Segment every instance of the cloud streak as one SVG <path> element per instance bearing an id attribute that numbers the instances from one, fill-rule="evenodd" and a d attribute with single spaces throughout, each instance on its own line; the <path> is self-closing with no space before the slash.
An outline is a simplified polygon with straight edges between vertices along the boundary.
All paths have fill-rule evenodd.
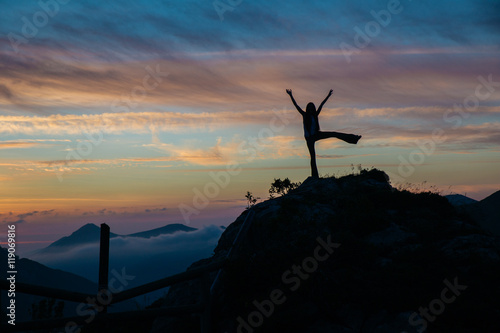
<path id="1" fill-rule="evenodd" d="M 306 51 L 286 50 L 271 51 L 253 50 L 237 50 L 232 53 L 220 53 L 197 59 L 189 55 L 182 58 L 166 59 L 158 58 L 146 61 L 86 64 L 64 61 L 56 57 L 47 59 L 35 59 L 31 57 L 0 55 L 0 77 L 3 82 L 0 88 L 0 104 L 6 110 L 20 108 L 30 112 L 37 109 L 40 114 L 72 113 L 77 114 L 92 112 L 105 113 L 127 110 L 142 112 L 162 108 L 166 105 L 185 108 L 203 108 L 211 112 L 257 110 L 286 105 L 284 89 L 288 87 L 297 89 L 298 97 L 305 96 L 306 100 L 320 100 L 325 87 L 334 88 L 337 93 L 335 97 L 337 105 L 349 107 L 362 107 L 445 106 L 462 100 L 475 90 L 476 76 L 491 74 L 500 64 L 499 49 L 479 50 L 471 55 L 470 50 L 457 48 L 441 49 L 409 49 L 398 52 L 390 49 L 364 50 L 356 59 L 356 67 L 346 66 L 346 62 L 339 49 Z M 148 73 L 146 67 L 154 68 L 157 66 L 169 74 L 159 85 L 142 96 L 132 96 L 133 89 L 143 84 L 143 79 Z M 488 101 L 499 102 L 500 95 L 499 91 Z"/>
<path id="2" fill-rule="evenodd" d="M 187 0 L 180 4 L 142 0 L 113 3 L 91 0 L 84 2 L 70 1 L 15 53 L 8 33 L 22 35 L 23 17 L 30 19 L 41 9 L 38 2 L 4 2 L 0 29 L 0 179 L 8 195 L 0 200 L 4 210 L 43 211 L 49 206 L 63 209 L 65 205 L 104 205 L 106 198 L 111 202 L 107 212 L 114 211 L 121 198 L 129 198 L 128 204 L 141 204 L 164 194 L 172 200 L 203 181 L 208 170 L 221 169 L 228 161 L 238 161 L 247 169 L 233 185 L 243 191 L 247 184 L 258 184 L 263 170 L 285 170 L 298 177 L 307 176 L 308 154 L 302 135 L 302 122 L 283 90 L 290 87 L 302 108 L 310 101 L 319 104 L 331 87 L 336 92 L 325 107 L 320 120 L 322 129 L 363 134 L 363 139 L 355 146 L 329 140 L 317 144 L 319 158 L 338 167 L 360 160 L 397 168 L 398 154 L 416 149 L 419 141 L 428 140 L 436 128 L 444 129 L 447 140 L 416 174 L 429 175 L 439 171 L 439 162 L 463 158 L 463 163 L 482 168 L 484 161 L 498 162 L 493 148 L 499 145 L 500 89 L 481 101 L 479 107 L 455 129 L 442 118 L 448 110 L 475 92 L 479 76 L 492 75 L 494 82 L 500 82 L 500 23 L 498 2 L 467 0 L 436 2 L 402 1 L 403 10 L 347 62 L 340 43 L 354 45 L 355 27 L 362 29 L 374 18 L 371 12 L 383 10 L 388 5 L 375 0 L 338 2 L 262 1 L 244 2 L 220 21 L 212 3 Z M 274 109 L 296 116 L 283 130 L 262 143 L 251 162 L 240 146 L 269 125 Z M 149 68 L 169 74 L 154 82 Z M 74 173 L 59 184 L 53 172 Z M 157 185 L 166 181 L 175 183 L 162 193 Z M 490 167 L 487 173 L 493 184 L 499 176 Z M 233 196 L 235 189 L 227 187 L 221 195 Z M 144 92 L 145 82 L 159 84 Z M 463 181 L 462 175 L 454 177 L 455 184 Z M 349 155 L 350 161 L 338 160 Z M 162 208 L 167 202 L 156 202 Z"/>
<path id="3" fill-rule="evenodd" d="M 274 113 L 270 110 L 266 111 L 245 111 L 237 112 L 223 111 L 215 113 L 147 112 L 140 112 L 69 115 L 29 116 L 0 116 L 0 134 L 45 135 L 59 136 L 72 135 L 81 135 L 85 133 L 93 133 L 120 134 L 127 133 L 156 135 L 159 131 L 178 134 L 188 131 L 200 131 L 211 132 L 221 129 L 247 125 L 254 125 L 267 126 Z M 448 109 L 452 109 L 453 105 L 447 107 L 437 107 L 369 108 L 326 108 L 321 117 L 323 123 L 335 123 L 337 127 L 342 127 L 349 122 L 363 126 L 364 124 L 376 127 L 380 119 L 388 120 L 400 123 L 406 120 L 431 123 L 435 126 L 450 126 L 454 123 L 443 121 L 443 115 Z M 482 119 L 488 118 L 500 120 L 500 108 L 496 106 L 488 107 L 484 106 L 478 109 L 473 115 Z M 68 142 L 68 139 L 32 139 L 32 141 L 3 142 L 6 144 L 21 145 L 38 141 L 57 141 Z M 300 121 L 295 115 L 296 110 L 287 110 L 284 115 L 289 118 L 295 117 L 297 125 Z"/>
<path id="4" fill-rule="evenodd" d="M 39 147 L 37 148 L 46 147 L 50 147 L 50 145 L 48 145 L 32 142 L 0 142 L 0 149 L 6 149 L 25 148 L 30 148 Z"/>

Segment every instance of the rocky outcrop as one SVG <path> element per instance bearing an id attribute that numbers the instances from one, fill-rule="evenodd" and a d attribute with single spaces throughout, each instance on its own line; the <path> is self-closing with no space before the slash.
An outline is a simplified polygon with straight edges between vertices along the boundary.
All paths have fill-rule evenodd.
<path id="1" fill-rule="evenodd" d="M 393 189 L 385 173 L 378 170 L 363 171 L 359 174 L 340 178 L 308 179 L 298 188 L 281 197 L 262 202 L 253 207 L 253 221 L 233 260 L 221 275 L 213 300 L 214 330 L 218 332 L 415 332 L 426 329 L 430 332 L 494 332 L 500 328 L 497 319 L 500 315 L 499 297 L 500 257 L 499 238 L 486 233 L 464 213 L 457 211 L 445 198 L 433 193 L 412 193 Z M 200 296 L 196 282 L 174 285 L 165 298 L 156 302 L 155 307 L 197 303 Z M 199 319 L 192 316 L 183 318 L 157 318 L 151 332 L 199 332 Z M 195 267 L 225 257 L 249 211 L 245 211 L 224 232 L 212 257 L 191 265 Z"/>

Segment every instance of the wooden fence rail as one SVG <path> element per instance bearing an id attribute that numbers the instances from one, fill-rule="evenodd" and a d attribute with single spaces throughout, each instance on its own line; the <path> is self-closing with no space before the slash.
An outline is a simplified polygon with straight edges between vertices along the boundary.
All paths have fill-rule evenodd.
<path id="1" fill-rule="evenodd" d="M 86 299 L 89 297 L 92 298 L 96 296 L 95 294 L 88 294 L 70 291 L 47 287 L 35 285 L 28 284 L 16 281 L 16 292 L 28 294 L 53 298 L 56 294 L 58 299 L 75 302 L 79 302 L 87 303 Z M 10 283 L 5 280 L 0 280 L 0 290 L 9 290 Z"/>
<path id="2" fill-rule="evenodd" d="M 170 286 L 174 284 L 182 282 L 187 281 L 200 277 L 205 273 L 211 272 L 221 268 L 226 264 L 226 260 L 223 260 L 215 262 L 202 266 L 177 274 L 140 286 L 125 290 L 113 296 L 111 304 L 113 304 L 127 300 L 150 292 Z"/>

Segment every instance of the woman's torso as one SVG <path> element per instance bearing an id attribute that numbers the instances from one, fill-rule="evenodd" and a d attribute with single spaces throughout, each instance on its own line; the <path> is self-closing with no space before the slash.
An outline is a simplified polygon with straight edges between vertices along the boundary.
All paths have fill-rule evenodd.
<path id="1" fill-rule="evenodd" d="M 318 133 L 320 129 L 319 128 L 318 114 L 312 114 L 304 113 L 303 116 L 304 136 L 307 138 L 312 136 Z"/>

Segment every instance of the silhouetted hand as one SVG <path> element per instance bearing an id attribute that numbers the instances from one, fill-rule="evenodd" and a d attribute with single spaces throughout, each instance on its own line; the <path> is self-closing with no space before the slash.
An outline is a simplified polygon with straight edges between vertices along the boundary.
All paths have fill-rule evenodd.
<path id="1" fill-rule="evenodd" d="M 328 96 L 331 96 L 333 93 L 333 89 L 331 89 L 328 94 Z"/>
<path id="2" fill-rule="evenodd" d="M 291 97 L 292 95 L 292 90 L 290 89 L 286 89 L 287 95 L 288 93 Z"/>

